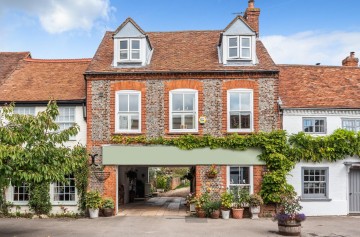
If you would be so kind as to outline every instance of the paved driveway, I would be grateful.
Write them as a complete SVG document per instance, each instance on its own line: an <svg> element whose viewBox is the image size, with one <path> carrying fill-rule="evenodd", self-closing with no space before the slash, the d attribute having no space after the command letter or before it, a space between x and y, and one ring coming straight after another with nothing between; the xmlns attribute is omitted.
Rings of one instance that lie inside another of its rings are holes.
<svg viewBox="0 0 360 237"><path fill-rule="evenodd" d="M190 217L172 216L159 216L155 217L141 216L118 216L114 217L93 219L29 219L0 219L0 237L66 237L64 236L84 237L94 236L95 237L142 237L146 236L153 237L186 237L190 236L209 237L215 237L219 236L224 237L246 237L279 236L276 234L277 228L276 223L268 219L253 220L249 219L235 220L236 219L224 220L202 219ZM303 223L302 236L311 237L360 237L360 217L318 217L316 218L309 218Z"/></svg>

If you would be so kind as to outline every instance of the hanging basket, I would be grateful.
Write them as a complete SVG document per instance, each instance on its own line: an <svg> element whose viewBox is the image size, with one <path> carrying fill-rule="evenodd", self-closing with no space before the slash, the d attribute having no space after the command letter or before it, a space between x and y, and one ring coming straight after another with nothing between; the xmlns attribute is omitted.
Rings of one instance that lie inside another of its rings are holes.
<svg viewBox="0 0 360 237"><path fill-rule="evenodd" d="M216 178L217 174L210 173L206 173L207 178L212 179Z"/></svg>
<svg viewBox="0 0 360 237"><path fill-rule="evenodd" d="M110 174L110 172L98 171L93 171L93 173L97 179L98 180L102 182L103 181L104 181L109 178Z"/></svg>

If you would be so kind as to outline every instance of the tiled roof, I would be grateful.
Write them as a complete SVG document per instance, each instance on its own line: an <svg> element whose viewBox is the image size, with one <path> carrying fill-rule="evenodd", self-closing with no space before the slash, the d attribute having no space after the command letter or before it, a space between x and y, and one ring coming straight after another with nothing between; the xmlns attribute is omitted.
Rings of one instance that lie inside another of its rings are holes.
<svg viewBox="0 0 360 237"><path fill-rule="evenodd" d="M30 59L24 59L13 72L4 82L0 87L0 101L5 102L9 102L13 101L18 102L32 102L47 101L51 99L60 101L69 100L81 100L85 99L85 83L83 75L91 59L60 59L52 60Z"/></svg>
<svg viewBox="0 0 360 237"><path fill-rule="evenodd" d="M294 65L278 65L280 70L279 89L279 94L283 103L282 108L342 108L346 109L355 108L360 109L360 98L358 95L360 91L360 67L346 67L324 66Z"/></svg>
<svg viewBox="0 0 360 237"><path fill-rule="evenodd" d="M0 52L0 86L3 82L4 84L5 79L9 77L9 76L15 69L18 65L21 60L27 57L30 57L30 53L28 52Z"/></svg>
<svg viewBox="0 0 360 237"><path fill-rule="evenodd" d="M96 53L86 72L173 72L196 71L226 71L259 70L277 70L277 68L261 41L257 40L257 55L259 60L259 64L254 66L225 66L219 62L218 51L217 47L221 33L221 31L183 31L179 32L153 32L147 33L154 50L150 64L144 67L134 68L114 68L111 66L113 59L113 41L112 37L115 32L106 32L106 33Z"/></svg>

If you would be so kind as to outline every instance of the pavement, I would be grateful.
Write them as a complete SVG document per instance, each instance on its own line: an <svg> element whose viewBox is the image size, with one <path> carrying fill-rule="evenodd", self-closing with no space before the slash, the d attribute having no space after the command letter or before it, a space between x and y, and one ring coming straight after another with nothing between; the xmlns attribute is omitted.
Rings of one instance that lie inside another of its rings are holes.
<svg viewBox="0 0 360 237"><path fill-rule="evenodd" d="M260 219L256 220L246 219L239 220L235 219L224 220L220 219L206 219L184 216L115 216L113 217L105 217L94 219L20 219L4 218L0 219L0 237L63 237L67 236L82 237L155 237L186 237L190 236L199 237L216 237L220 236L233 237L246 237L279 236L277 233L277 223L269 219ZM302 223L302 237L360 237L360 217L353 217L341 216L339 217L309 217L306 221Z"/></svg>

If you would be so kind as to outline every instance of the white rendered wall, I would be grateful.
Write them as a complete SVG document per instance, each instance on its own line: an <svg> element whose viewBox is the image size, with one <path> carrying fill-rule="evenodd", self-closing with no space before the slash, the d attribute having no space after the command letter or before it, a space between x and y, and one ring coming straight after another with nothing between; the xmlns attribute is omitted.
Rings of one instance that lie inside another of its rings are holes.
<svg viewBox="0 0 360 237"><path fill-rule="evenodd" d="M302 167L321 167L328 168L328 175L329 179L328 194L329 201L302 201L301 204L303 208L302 212L309 216L338 215L347 215L349 212L349 185L347 169L343 162L358 162L360 161L358 157L349 157L343 160L335 162L323 162L319 163L303 162L298 163L290 173L287 179L289 183L293 186L300 197L302 193L302 176L301 178ZM337 129L342 127L342 118L360 118L360 111L340 110L297 110L285 110L283 116L283 129L287 131L289 135L303 131L303 117L319 117L326 118L326 136L332 133Z"/></svg>
<svg viewBox="0 0 360 237"><path fill-rule="evenodd" d="M71 147L80 144L86 146L86 122L83 116L83 106L69 106L63 106L66 107L75 107L75 122L80 128L80 130L74 139L65 143L65 145ZM63 201L63 203L59 202L52 202L53 207L51 213L54 214L59 213L63 213L62 207L66 208L67 212L71 212L78 213L78 208L77 203L78 199L77 197L75 201L69 205ZM15 207L16 206L21 209L16 209L16 207L11 208L11 211L14 212L19 211L23 213L30 212L27 202L13 202L13 188L11 185L6 191L6 200L14 203ZM37 113L45 110L47 106L36 106L35 109L35 113ZM53 188L52 184L49 189ZM51 198L52 201L52 197Z"/></svg>

